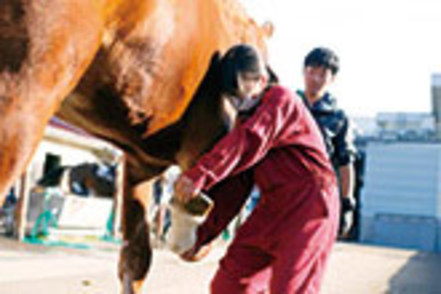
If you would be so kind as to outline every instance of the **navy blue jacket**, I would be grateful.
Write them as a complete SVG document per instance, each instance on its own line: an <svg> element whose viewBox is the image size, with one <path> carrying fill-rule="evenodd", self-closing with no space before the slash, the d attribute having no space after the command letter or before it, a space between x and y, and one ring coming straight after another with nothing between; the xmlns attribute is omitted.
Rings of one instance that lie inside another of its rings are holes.
<svg viewBox="0 0 441 294"><path fill-rule="evenodd" d="M297 93L302 99L309 110L310 110L319 126L323 136L328 153L333 163L336 168L346 165L355 161L357 151L354 145L354 137L353 130L350 126L350 122L343 110L337 107L336 99L327 93L320 99L311 106L307 101L303 91L297 91Z"/></svg>

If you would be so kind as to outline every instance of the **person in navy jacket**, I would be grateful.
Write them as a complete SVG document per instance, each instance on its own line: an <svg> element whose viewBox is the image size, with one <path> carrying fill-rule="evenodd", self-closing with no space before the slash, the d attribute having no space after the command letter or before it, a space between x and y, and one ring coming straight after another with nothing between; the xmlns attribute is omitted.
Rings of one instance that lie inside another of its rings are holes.
<svg viewBox="0 0 441 294"><path fill-rule="evenodd" d="M354 164L357 154L354 142L355 136L349 119L343 110L337 106L337 100L329 93L328 89L334 81L340 68L338 56L331 49L324 47L317 47L312 50L306 55L303 67L305 90L296 92L301 96L305 104L313 115L321 130L330 157L338 178L340 190L341 208L342 208L339 229L339 233L342 238L346 238L354 222L354 211L356 207L356 202L354 196L355 175Z"/></svg>

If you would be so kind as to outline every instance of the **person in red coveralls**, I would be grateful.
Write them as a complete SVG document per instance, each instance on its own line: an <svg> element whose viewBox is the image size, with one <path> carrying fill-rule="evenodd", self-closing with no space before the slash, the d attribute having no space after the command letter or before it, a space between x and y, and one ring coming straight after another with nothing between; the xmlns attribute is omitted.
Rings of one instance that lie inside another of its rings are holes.
<svg viewBox="0 0 441 294"><path fill-rule="evenodd" d="M238 230L211 283L211 293L216 294L260 293L285 294L319 293L325 265L336 237L339 217L339 202L336 178L320 132L312 116L300 98L284 87L267 83L268 74L262 57L254 47L242 44L232 47L222 59L222 71L225 94L238 111L253 111L249 118L238 124L192 167L181 175L175 184L175 195L181 201L185 202L198 195L201 190L207 190L226 178L251 169L254 181L261 191L261 199L247 220ZM183 254L183 259L190 259L195 250L191 249Z"/></svg>

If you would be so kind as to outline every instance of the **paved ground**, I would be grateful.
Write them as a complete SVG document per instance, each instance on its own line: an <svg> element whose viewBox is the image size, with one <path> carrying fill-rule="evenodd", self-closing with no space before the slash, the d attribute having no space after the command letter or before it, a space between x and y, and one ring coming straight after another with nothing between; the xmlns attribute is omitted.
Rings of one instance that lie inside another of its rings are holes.
<svg viewBox="0 0 441 294"><path fill-rule="evenodd" d="M117 246L106 246L99 249L83 250L22 244L18 245L10 240L0 239L0 294L34 294L38 293L53 294L101 294L118 293L116 274ZM421 253L409 251L348 244L338 244L333 251L322 294L384 294L441 294L441 255ZM209 281L217 265L218 258L222 255L225 246L219 245L205 261L195 264L188 264L180 261L172 254L164 250L156 250L152 269L144 293L165 294L206 294Z"/></svg>

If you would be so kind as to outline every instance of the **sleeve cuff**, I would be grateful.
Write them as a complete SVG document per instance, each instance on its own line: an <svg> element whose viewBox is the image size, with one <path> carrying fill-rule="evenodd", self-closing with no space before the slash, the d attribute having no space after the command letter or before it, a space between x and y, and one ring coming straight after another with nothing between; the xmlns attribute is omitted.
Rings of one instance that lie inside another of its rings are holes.
<svg viewBox="0 0 441 294"><path fill-rule="evenodd" d="M340 166L344 166L349 164L353 162L352 161L350 157L348 156L349 157L340 158L338 161L338 162Z"/></svg>
<svg viewBox="0 0 441 294"><path fill-rule="evenodd" d="M196 167L193 168L185 172L184 175L192 180L194 185L195 185L196 189L200 191L203 190L206 183L206 176L204 172L200 168Z"/></svg>
<svg viewBox="0 0 441 294"><path fill-rule="evenodd" d="M339 166L343 166L354 163L355 161L355 154L349 153L344 154L346 155L341 155L337 158Z"/></svg>

